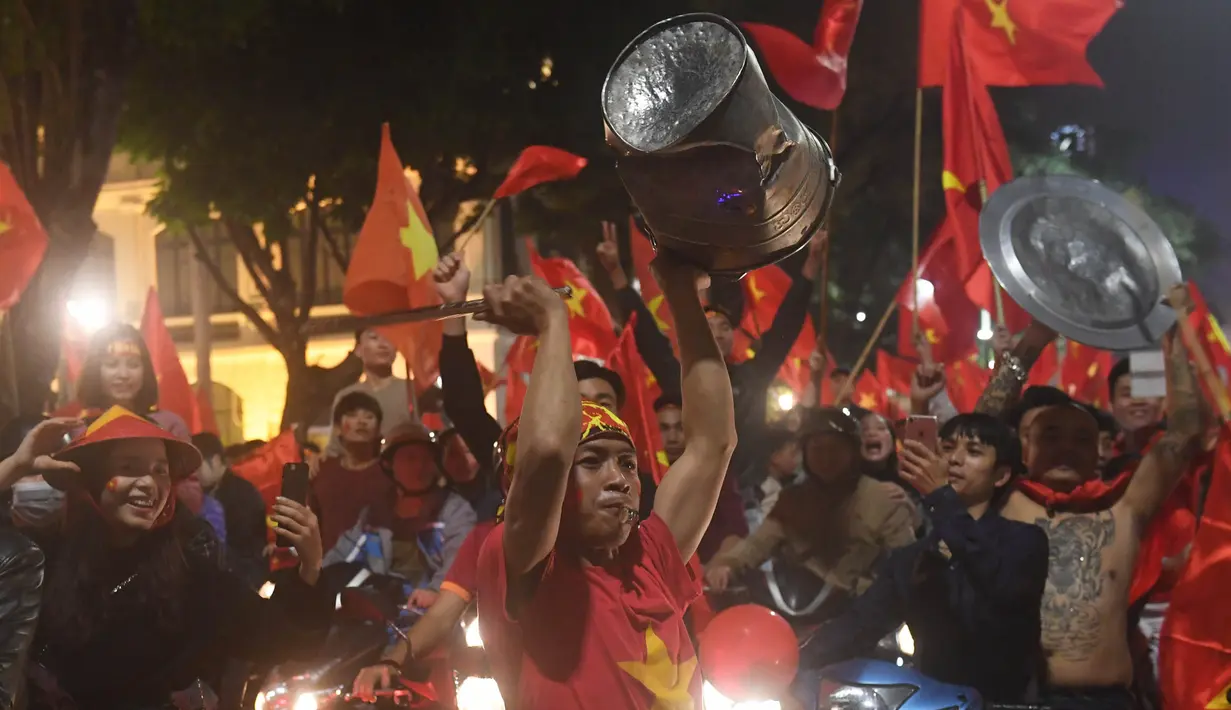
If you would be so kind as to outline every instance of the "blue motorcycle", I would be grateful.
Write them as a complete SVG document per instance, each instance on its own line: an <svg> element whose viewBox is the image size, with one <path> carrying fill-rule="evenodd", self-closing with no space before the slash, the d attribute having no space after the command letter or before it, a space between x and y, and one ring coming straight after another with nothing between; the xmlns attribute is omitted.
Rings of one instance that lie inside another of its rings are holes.
<svg viewBox="0 0 1231 710"><path fill-rule="evenodd" d="M932 679L911 668L884 661L868 660L852 660L828 666L818 671L804 671L796 681L797 697L804 701L806 710L984 710L993 706L985 705L979 692L972 688L947 684ZM997 708L1024 707L996 705Z"/></svg>

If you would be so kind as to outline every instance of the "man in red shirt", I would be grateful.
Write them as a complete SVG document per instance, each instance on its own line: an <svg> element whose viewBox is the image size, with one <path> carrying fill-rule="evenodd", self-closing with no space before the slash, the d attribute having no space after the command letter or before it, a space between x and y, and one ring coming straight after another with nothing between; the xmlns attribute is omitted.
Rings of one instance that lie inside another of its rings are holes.
<svg viewBox="0 0 1231 710"><path fill-rule="evenodd" d="M684 625L684 611L701 593L700 582L687 565L709 524L736 440L731 386L724 360L706 321L697 292L709 279L694 268L661 254L654 264L676 324L681 357L686 449L661 480L651 515L637 525L640 491L636 452L627 426L608 408L581 401L570 349L568 314L563 301L539 278L514 278L484 291L491 310L482 317L522 334L539 336L539 346L520 418L502 436L505 480L509 482L503 521L489 535L480 554L477 586L480 624L493 673L510 710L634 709L652 710L701 708L701 681L696 654Z"/></svg>

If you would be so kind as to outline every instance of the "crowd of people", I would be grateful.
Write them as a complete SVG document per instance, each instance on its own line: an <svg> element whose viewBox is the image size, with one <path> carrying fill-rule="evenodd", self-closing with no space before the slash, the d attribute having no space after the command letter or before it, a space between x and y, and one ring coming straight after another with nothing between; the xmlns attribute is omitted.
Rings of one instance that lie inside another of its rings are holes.
<svg viewBox="0 0 1231 710"><path fill-rule="evenodd" d="M1185 343L1168 333L1166 401L1132 396L1127 362L1116 366L1107 383L1111 412L1103 412L1052 387L1024 387L1034 360L1057 335L1036 322L1016 339L997 338L996 371L973 412L957 412L945 393L944 369L926 362L917 368L909 391L912 413L939 421L936 444L911 437L884 413L860 409L849 399L848 371L827 367L823 342L811 362L812 384L789 418L767 421L767 393L807 320L824 236L802 254L791 286L752 358L735 362L735 316L704 298L709 276L664 252L653 264L675 330L672 344L625 273L613 240L598 248L642 358L663 392L653 406L667 472L658 479L639 464L638 440L620 414L635 383L593 360L575 358L566 303L538 277L515 277L485 287L483 320L538 341L520 417L503 425L490 414L464 319L446 320L439 361L444 427L431 431L412 407L406 381L392 374L397 351L376 329L355 335L364 379L336 394L331 411L332 435L323 450L304 450L312 478L306 504L280 497L269 511L256 487L231 469L253 446L225 447L215 434L191 435L182 419L157 409L157 380L139 332L119 324L94 336L78 388L82 417L12 422L4 432L0 487L8 501L0 549L0 707L91 708L215 707L230 660L270 665L319 648L335 604L321 579L334 564L355 562L407 581L407 604L424 615L354 680L354 695L363 699L394 683L401 667L442 647L470 605L477 605L486 652L508 708L700 708L702 694L694 641L703 619L695 609L757 597L767 568L789 569L831 592L809 617L818 624L802 644L799 692L805 692L809 670L866 654L904 623L913 634L915 666L937 680L976 688L986 699L1063 709L1153 707L1159 609L1167 604L1168 571L1184 563L1182 549L1143 585L1138 552L1160 510L1183 510L1199 522L1212 442ZM442 256L433 276L442 301L465 301L471 277L459 253ZM293 548L296 562L268 600L260 595L275 548ZM1169 297L1183 308L1183 288Z"/></svg>

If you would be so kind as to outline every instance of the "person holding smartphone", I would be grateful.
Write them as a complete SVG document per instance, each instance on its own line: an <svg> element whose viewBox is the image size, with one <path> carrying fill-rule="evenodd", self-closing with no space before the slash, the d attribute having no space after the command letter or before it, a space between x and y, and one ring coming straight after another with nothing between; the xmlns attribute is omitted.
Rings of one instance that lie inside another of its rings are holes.
<svg viewBox="0 0 1231 710"><path fill-rule="evenodd" d="M801 668L816 668L871 652L882 638L906 623L915 642L914 662L921 672L943 682L976 687L989 702L1019 701L1028 688L1039 657L1040 603L1047 575L1049 548L1046 534L1036 526L1002 518L997 510L1007 495L1013 474L1021 467L1018 442L1012 431L996 418L983 414L962 414L946 422L939 432L939 452L931 447L923 420L907 426L901 459L903 479L920 491L934 526L930 535L893 553L883 562L871 587L841 615L820 627L802 647ZM804 673L802 684L818 682Z"/></svg>

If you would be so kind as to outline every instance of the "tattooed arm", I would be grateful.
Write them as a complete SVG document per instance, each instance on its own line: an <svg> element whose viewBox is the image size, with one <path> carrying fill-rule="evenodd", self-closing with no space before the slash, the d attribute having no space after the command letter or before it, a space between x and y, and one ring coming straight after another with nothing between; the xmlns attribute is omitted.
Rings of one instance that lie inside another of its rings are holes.
<svg viewBox="0 0 1231 710"><path fill-rule="evenodd" d="M1144 524L1150 520L1187 470L1192 459L1198 450L1203 427L1202 399L1183 339L1173 329L1165 338L1168 413L1166 434L1151 447L1134 474L1120 502L1129 508L1138 524Z"/></svg>
<svg viewBox="0 0 1231 710"><path fill-rule="evenodd" d="M1017 401L1026 377L1043 350L1057 336L1054 331L1037 321L1032 321L1011 353L1011 358L1016 358L1020 365L1020 370L1007 366L1005 358L1000 358L995 373L976 404L975 411L1004 419Z"/></svg>

